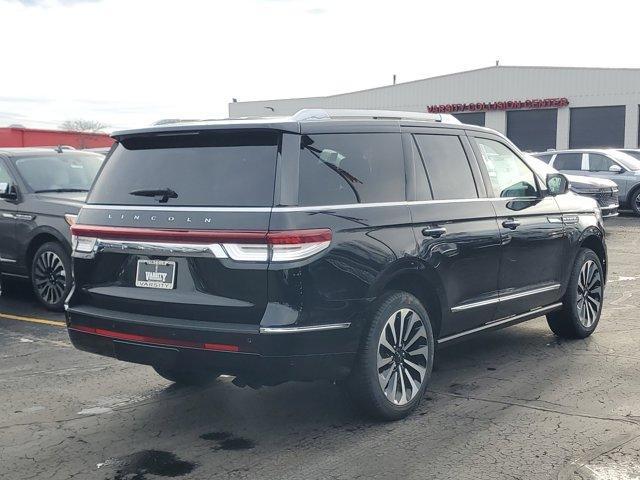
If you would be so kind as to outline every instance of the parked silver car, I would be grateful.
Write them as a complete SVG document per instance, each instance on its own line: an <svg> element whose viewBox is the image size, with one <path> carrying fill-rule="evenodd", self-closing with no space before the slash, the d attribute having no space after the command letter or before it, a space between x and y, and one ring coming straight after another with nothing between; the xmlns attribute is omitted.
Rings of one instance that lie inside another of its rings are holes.
<svg viewBox="0 0 640 480"><path fill-rule="evenodd" d="M613 217L618 215L619 204L618 201L618 188L616 183L610 180L592 177L565 174L569 182L569 189L573 192L579 195L589 197L595 200L600 208L603 217ZM558 173L558 171L543 161L531 155L526 154L525 159L529 165L541 179L545 179L547 174Z"/></svg>
<svg viewBox="0 0 640 480"><path fill-rule="evenodd" d="M613 181L619 186L618 201L621 206L633 209L636 214L640 216L640 160L629 154L616 149L581 149L577 150L567 150L537 153L533 155L563 173L608 179Z"/></svg>

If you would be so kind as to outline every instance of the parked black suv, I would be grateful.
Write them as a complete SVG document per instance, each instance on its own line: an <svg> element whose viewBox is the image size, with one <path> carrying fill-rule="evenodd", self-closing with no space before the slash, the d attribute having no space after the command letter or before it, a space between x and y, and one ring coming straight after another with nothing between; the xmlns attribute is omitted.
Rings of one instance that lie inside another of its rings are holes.
<svg viewBox="0 0 640 480"><path fill-rule="evenodd" d="M71 288L71 238L69 227L73 223L105 156L60 148L0 148L0 271L3 276L30 278L37 298L45 307L54 310L62 310L67 296Z"/></svg>
<svg viewBox="0 0 640 480"><path fill-rule="evenodd" d="M68 301L67 320L70 337L77 348L127 361L152 365L161 376L177 382L198 383L222 374L234 375L238 384L255 385L323 378L343 381L357 402L368 412L388 420L404 416L419 403L431 373L435 346L546 314L552 331L563 337L586 337L596 329L601 312L607 261L602 221L595 201L567 193L567 179L558 173L541 180L522 160L519 150L502 136L488 129L456 123L447 116L393 112L303 110L292 117L168 125L116 133L117 146L109 155L73 228L75 288Z"/></svg>

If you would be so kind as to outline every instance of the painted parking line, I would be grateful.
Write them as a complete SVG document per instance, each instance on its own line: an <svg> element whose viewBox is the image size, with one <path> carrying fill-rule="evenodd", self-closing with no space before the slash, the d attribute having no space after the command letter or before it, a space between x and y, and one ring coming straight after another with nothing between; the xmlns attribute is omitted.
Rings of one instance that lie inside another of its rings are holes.
<svg viewBox="0 0 640 480"><path fill-rule="evenodd" d="M65 322L50 320L41 318L21 316L4 313L0 313L0 318L5 319L20 321L28 322L32 323L43 324L60 327L64 327L66 326Z"/></svg>

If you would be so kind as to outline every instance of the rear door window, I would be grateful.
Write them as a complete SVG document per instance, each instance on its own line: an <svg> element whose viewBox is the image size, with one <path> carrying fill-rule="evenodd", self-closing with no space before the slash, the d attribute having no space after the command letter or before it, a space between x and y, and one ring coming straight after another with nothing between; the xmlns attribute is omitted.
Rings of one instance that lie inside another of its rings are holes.
<svg viewBox="0 0 640 480"><path fill-rule="evenodd" d="M581 170L582 166L582 153L562 153L557 155L556 159L554 161L553 167L557 170Z"/></svg>
<svg viewBox="0 0 640 480"><path fill-rule="evenodd" d="M478 198L478 194L466 153L458 136L452 135L441 135L419 134L414 137L419 148L433 196L437 200Z"/></svg>
<svg viewBox="0 0 640 480"><path fill-rule="evenodd" d="M231 206L250 207L272 206L273 200L276 162L280 133L267 131L222 132L201 131L151 136L135 136L121 140L106 162L91 192L88 203L103 204L190 206Z"/></svg>
<svg viewBox="0 0 640 480"><path fill-rule="evenodd" d="M400 133L364 133L362 134L315 134L302 136L299 169L299 184L298 203L302 206L314 206L405 201L405 183L404 160Z"/></svg>

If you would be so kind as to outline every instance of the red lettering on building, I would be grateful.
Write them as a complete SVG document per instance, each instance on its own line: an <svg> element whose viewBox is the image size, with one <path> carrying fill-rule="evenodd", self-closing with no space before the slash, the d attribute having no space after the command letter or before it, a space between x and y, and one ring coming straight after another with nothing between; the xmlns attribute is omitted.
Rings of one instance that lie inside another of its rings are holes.
<svg viewBox="0 0 640 480"><path fill-rule="evenodd" d="M563 96L558 98L533 99L519 100L511 100L492 102L485 102L463 103L451 104L431 105L427 107L428 113L441 113L464 112L470 111L472 112L498 110L499 111L527 109L553 108L554 107L561 108L569 105L569 100Z"/></svg>

